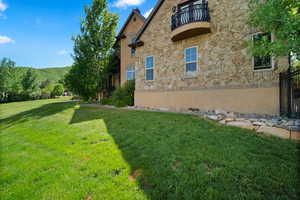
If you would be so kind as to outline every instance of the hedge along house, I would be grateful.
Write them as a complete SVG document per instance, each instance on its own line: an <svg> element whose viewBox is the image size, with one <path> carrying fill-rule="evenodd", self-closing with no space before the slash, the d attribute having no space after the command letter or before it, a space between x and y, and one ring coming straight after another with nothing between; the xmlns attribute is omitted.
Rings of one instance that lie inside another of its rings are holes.
<svg viewBox="0 0 300 200"><path fill-rule="evenodd" d="M130 47L130 46L135 39L139 30L140 30L143 25L145 21L145 19L141 14L139 9L134 9L128 17L125 23L121 29L117 37L117 43L119 44L120 48L120 81L121 85L122 85L127 82L126 81L135 79L135 69L138 59L135 53L135 49Z"/></svg>
<svg viewBox="0 0 300 200"><path fill-rule="evenodd" d="M139 32L132 47L136 48L137 64L135 68L136 89L135 94L135 104L140 107L167 108L177 110L185 110L191 108L196 108L206 110L218 109L243 113L279 114L279 73L285 71L288 67L288 58L274 59L270 57L252 57L246 45L250 38L257 42L266 34L270 41L274 39L272 34L259 32L250 28L247 24L248 16L248 2L244 0L235 0L229 1L221 0L210 0L206 1L200 0L159 0Z"/></svg>

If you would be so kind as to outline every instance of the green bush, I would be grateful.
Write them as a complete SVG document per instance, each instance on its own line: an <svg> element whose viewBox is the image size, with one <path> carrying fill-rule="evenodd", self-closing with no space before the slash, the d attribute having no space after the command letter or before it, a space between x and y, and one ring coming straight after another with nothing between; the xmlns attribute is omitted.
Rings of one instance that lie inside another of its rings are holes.
<svg viewBox="0 0 300 200"><path fill-rule="evenodd" d="M115 90L112 95L112 104L115 106L120 107L129 106L133 106L134 104L134 98L135 82L133 81L127 81L124 85L124 86Z"/></svg>
<svg viewBox="0 0 300 200"><path fill-rule="evenodd" d="M29 99L32 100L37 100L41 98L41 92L42 94L41 90L36 90L31 92L27 95L29 95Z"/></svg>
<svg viewBox="0 0 300 200"><path fill-rule="evenodd" d="M112 98L103 98L105 99L101 99L100 102L102 105L113 105L113 103Z"/></svg>
<svg viewBox="0 0 300 200"><path fill-rule="evenodd" d="M62 96L64 92L64 88L62 84L59 84L55 85L51 93L52 98L53 97L58 96Z"/></svg>
<svg viewBox="0 0 300 200"><path fill-rule="evenodd" d="M41 99L50 99L51 97L51 92L50 92L46 90L42 90L41 95Z"/></svg>

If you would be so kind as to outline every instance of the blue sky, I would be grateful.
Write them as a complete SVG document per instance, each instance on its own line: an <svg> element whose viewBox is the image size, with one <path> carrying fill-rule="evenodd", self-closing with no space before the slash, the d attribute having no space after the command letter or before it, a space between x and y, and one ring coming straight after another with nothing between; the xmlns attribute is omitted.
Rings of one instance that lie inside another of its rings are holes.
<svg viewBox="0 0 300 200"><path fill-rule="evenodd" d="M51 67L60 67L72 64L72 59L70 55L72 53L73 45L71 37L79 33L80 17L84 16L83 6L91 4L92 0L0 0L0 58L7 57L15 61L18 66L29 66L38 68ZM147 14L154 6L157 0L108 0L109 6L111 11L119 14L120 18L119 24L119 28L122 26L132 9L137 7L141 10L142 14Z"/></svg>

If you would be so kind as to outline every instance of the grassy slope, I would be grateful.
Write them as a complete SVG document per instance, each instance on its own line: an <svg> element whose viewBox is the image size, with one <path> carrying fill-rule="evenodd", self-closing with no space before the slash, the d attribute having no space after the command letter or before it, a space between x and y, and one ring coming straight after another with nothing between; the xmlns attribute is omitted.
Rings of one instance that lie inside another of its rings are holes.
<svg viewBox="0 0 300 200"><path fill-rule="evenodd" d="M153 200L196 199L297 199L298 178L297 169L297 156L299 152L295 142L271 137L260 136L251 131L232 127L225 127L200 119L195 116L164 113L88 108L78 107L75 103L58 100L44 100L42 101L13 103L0 106L0 142L1 150L0 195L2 200L21 199L39 200L44 199L61 199L65 200L86 199L149 199Z"/></svg>
<svg viewBox="0 0 300 200"><path fill-rule="evenodd" d="M38 69L32 68L38 75L39 82L47 80L47 79L53 82L54 83L58 82L58 81L64 77L67 72L72 68L69 67L60 67L56 68L44 68ZM29 68L27 67L16 67L16 69L20 71L20 72L25 74L26 72Z"/></svg>

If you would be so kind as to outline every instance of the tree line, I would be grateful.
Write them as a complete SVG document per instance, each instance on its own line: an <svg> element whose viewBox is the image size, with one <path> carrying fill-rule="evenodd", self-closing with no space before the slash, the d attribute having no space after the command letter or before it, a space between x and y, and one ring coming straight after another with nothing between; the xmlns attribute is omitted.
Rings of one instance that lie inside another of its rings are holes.
<svg viewBox="0 0 300 200"><path fill-rule="evenodd" d="M28 68L24 74L24 70L16 66L15 62L7 58L2 58L0 61L0 103L5 103L19 101L32 100L43 99L47 99L63 95L64 91L65 91L63 83L64 81L62 80L57 83L54 83L47 79L43 81L38 79L38 75L32 68Z"/></svg>

